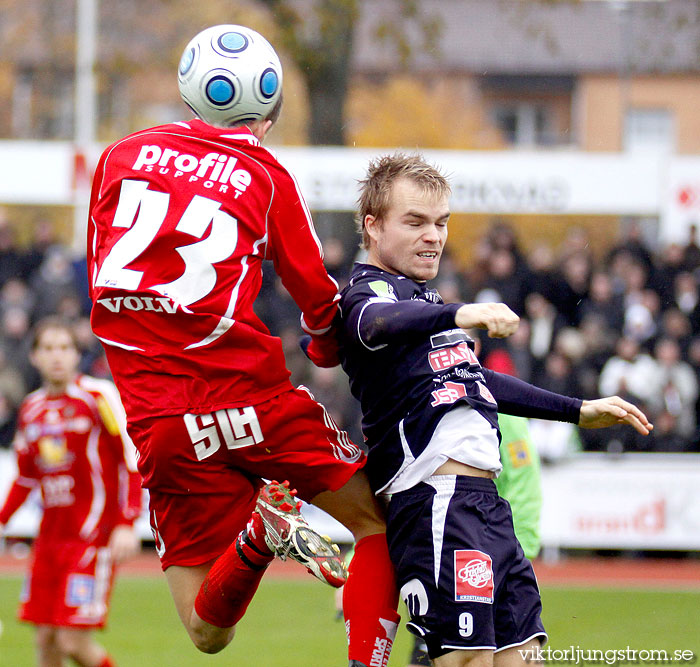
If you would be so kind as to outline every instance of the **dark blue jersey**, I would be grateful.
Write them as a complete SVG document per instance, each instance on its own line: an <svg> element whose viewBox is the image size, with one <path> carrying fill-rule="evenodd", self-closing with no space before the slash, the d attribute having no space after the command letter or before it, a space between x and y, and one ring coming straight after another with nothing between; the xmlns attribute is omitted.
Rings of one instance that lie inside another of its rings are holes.
<svg viewBox="0 0 700 667"><path fill-rule="evenodd" d="M372 265L355 264L348 286L342 292L340 305L343 320L340 355L343 368L349 377L352 393L360 401L363 415L363 430L369 450L367 472L375 492L383 489L408 462L418 457L427 445L441 417L458 404L470 404L497 430L497 412L573 422L577 423L581 401L546 392L514 378L482 368L474 352L474 344L464 331L455 327L455 313L462 304L444 304L438 293L405 277L388 273Z"/></svg>

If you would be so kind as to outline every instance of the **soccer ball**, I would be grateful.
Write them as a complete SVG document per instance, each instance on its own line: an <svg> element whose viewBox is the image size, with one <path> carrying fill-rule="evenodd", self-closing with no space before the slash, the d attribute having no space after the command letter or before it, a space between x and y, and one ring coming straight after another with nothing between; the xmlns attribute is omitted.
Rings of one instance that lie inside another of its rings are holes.
<svg viewBox="0 0 700 667"><path fill-rule="evenodd" d="M200 119L209 124L221 127L229 127L267 118L280 98L282 89L282 68L278 56L267 40L254 30L238 25L218 25L204 30L195 36L185 48L178 67L178 83L182 99Z"/></svg>

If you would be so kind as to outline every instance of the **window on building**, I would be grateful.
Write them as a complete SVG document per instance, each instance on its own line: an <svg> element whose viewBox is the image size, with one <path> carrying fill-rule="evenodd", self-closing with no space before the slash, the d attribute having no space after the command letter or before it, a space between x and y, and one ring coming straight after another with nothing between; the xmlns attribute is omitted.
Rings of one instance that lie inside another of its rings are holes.
<svg viewBox="0 0 700 667"><path fill-rule="evenodd" d="M489 112L491 121L501 132L507 143L516 146L524 147L569 145L572 141L571 130L572 97L576 79L570 75L483 75L479 81L484 103Z"/></svg>
<svg viewBox="0 0 700 667"><path fill-rule="evenodd" d="M664 109L629 109L625 115L624 134L624 150L629 151L644 151L671 152L675 150L676 145L674 117L671 111Z"/></svg>
<svg viewBox="0 0 700 667"><path fill-rule="evenodd" d="M554 138L552 130L552 123L546 106L525 102L510 104L497 104L493 110L494 122L509 143L518 146L527 146L548 145L554 143Z"/></svg>

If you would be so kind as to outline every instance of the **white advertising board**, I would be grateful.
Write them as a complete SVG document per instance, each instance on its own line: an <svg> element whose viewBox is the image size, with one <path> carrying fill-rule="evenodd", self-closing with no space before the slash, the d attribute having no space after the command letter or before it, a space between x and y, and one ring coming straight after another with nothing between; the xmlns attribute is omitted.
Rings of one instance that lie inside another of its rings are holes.
<svg viewBox="0 0 700 667"><path fill-rule="evenodd" d="M564 548L582 548L700 550L700 454L626 454L617 458L589 453L579 455L566 462L542 469L543 495L544 500L541 527L543 547Z"/></svg>
<svg viewBox="0 0 700 667"><path fill-rule="evenodd" d="M441 166L451 179L453 187L452 207L455 212L470 213L481 212L504 213L657 215L661 208L665 173L675 162L652 156L609 153L490 151L428 151L423 153L431 161ZM75 199L74 184L84 176L85 160L76 160L75 146L66 142L36 142L0 141L0 202L32 204L73 204ZM396 149L363 149L326 147L302 148L278 147L273 151L294 173L312 210L355 210L357 194L357 181L362 178L370 158ZM680 159L684 169L700 169L700 157ZM101 148L95 145L87 156L88 170L94 167Z"/></svg>
<svg viewBox="0 0 700 667"><path fill-rule="evenodd" d="M660 237L666 243L677 242L681 244L687 243L689 225L696 225L700 236L700 160L696 157L678 157L669 161L668 168L664 170L665 178L661 195L661 214Z"/></svg>

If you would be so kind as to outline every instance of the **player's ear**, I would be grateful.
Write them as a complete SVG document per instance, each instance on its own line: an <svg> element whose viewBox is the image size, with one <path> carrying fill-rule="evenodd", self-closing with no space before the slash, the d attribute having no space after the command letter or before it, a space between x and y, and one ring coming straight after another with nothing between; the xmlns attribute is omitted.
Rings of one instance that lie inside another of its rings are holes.
<svg viewBox="0 0 700 667"><path fill-rule="evenodd" d="M374 216L370 214L367 214L364 219L363 224L365 229L372 240L376 240L378 230L380 226L379 220Z"/></svg>

